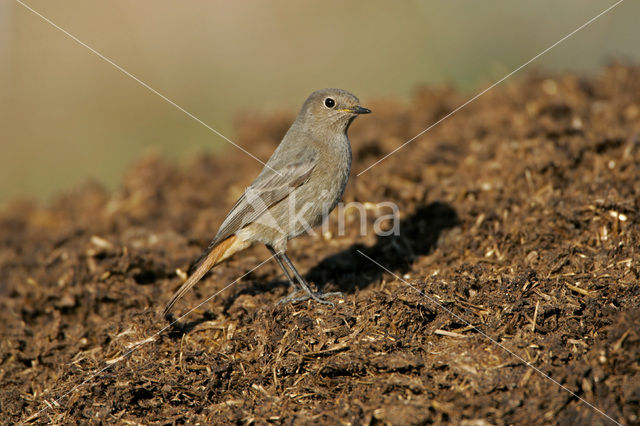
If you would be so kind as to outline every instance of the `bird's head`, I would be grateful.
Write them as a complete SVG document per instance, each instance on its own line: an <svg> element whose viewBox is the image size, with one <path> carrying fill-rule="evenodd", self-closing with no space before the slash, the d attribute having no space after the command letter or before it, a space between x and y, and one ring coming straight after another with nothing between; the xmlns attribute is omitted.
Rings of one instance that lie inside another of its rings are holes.
<svg viewBox="0 0 640 426"><path fill-rule="evenodd" d="M323 89L314 92L307 98L299 114L297 120L306 126L312 126L313 128L328 129L345 132L354 118L361 114L367 114L372 112L369 109L362 107L357 97L347 91L339 89Z"/></svg>

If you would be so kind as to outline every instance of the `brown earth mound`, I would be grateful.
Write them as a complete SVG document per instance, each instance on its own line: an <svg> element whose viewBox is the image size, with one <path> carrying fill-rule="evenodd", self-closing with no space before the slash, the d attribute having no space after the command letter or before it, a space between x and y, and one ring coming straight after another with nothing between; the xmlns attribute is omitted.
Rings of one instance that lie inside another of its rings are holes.
<svg viewBox="0 0 640 426"><path fill-rule="evenodd" d="M377 202L393 201L401 208L400 236L360 237L356 210L347 210L347 235L338 235L334 222L329 234L302 237L290 243L290 254L306 277L323 291L342 291L346 298L334 308L314 303L275 305L289 290L273 260L220 291L270 256L264 247L255 247L211 272L176 308L182 314L210 295L222 292L181 321L157 335L169 323L156 314L181 281L175 270L185 270L213 235L236 198L262 166L233 147L221 157L201 156L183 171L154 156L141 159L124 178L121 191L111 194L91 185L59 198L46 208L27 202L13 202L0 212L0 277L1 287L0 396L1 422L74 423L237 423L404 424L609 423L607 416L626 425L640 422L640 138L640 68L615 65L593 78L566 75L550 78L534 75L491 91L361 176L356 174L467 100L452 90L421 88L409 103L394 101L365 102L374 112L353 124L354 172L344 200L367 203L368 226L389 211L374 208ZM267 158L290 123L294 113L246 116L238 122L238 142L260 158Z"/></svg>

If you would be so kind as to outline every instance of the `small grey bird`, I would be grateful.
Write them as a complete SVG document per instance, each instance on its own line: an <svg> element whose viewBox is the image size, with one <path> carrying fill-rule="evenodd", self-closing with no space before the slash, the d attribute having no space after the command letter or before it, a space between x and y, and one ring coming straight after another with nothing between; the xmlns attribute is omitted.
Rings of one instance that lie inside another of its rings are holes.
<svg viewBox="0 0 640 426"><path fill-rule="evenodd" d="M164 309L165 316L177 301L188 291L214 266L255 243L264 243L271 252L295 291L280 302L295 302L312 299L321 303L333 304L325 298L339 293L316 293L312 291L286 254L287 242L321 222L336 205L344 192L350 172L352 157L347 131L354 118L360 114L371 113L369 109L361 107L358 98L346 91L338 89L324 89L312 93L304 103L296 119L258 176L234 205L206 250L194 264L195 270L173 296ZM306 294L301 297L294 297L301 288Z"/></svg>

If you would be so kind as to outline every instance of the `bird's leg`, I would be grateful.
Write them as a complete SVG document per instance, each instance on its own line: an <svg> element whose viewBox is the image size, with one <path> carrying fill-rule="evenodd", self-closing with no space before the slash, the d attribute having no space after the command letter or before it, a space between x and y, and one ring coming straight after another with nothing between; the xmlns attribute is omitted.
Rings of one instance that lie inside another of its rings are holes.
<svg viewBox="0 0 640 426"><path fill-rule="evenodd" d="M278 264L286 276L292 289L292 294L296 293L301 289L295 281L288 270L283 263L281 258L281 254L274 249L272 246L266 246L270 251Z"/></svg>
<svg viewBox="0 0 640 426"><path fill-rule="evenodd" d="M285 252L278 254L293 273L299 284L306 293L306 295L300 297L294 298L294 293L280 300L278 304L293 302L293 303L312 299L319 303L326 304L333 306L335 305L333 303L325 299L332 296L338 296L342 298L343 294L339 292L324 293L317 293L312 291L304 279L299 273Z"/></svg>
<svg viewBox="0 0 640 426"><path fill-rule="evenodd" d="M294 297L298 292L302 290L302 289L296 282L287 268L284 264L281 257L281 253L276 251L272 246L266 246L270 251L280 267L285 274L289 282L292 289L289 295L281 299L278 303L279 304L298 301L308 298L308 296L298 297Z"/></svg>

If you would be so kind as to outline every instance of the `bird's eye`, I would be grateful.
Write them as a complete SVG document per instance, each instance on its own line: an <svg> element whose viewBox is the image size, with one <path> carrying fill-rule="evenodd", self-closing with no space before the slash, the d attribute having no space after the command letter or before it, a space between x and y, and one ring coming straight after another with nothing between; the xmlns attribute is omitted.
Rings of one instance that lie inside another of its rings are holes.
<svg viewBox="0 0 640 426"><path fill-rule="evenodd" d="M324 102L325 106L328 108L333 108L335 106L335 102L334 99L330 98L326 98Z"/></svg>

